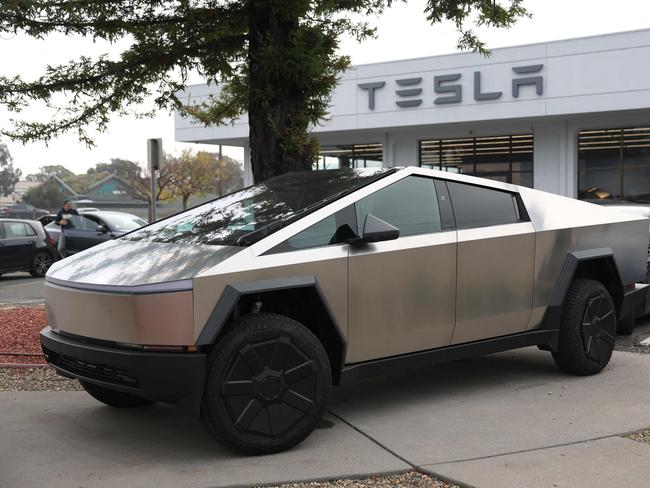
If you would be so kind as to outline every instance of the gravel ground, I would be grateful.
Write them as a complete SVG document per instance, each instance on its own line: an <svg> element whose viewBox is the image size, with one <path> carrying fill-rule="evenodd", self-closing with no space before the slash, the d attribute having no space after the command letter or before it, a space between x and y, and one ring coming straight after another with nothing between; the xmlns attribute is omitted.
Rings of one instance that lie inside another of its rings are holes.
<svg viewBox="0 0 650 488"><path fill-rule="evenodd" d="M633 334L626 336L617 336L616 341L615 350L624 351L642 354L650 354L650 346L644 346L639 343L650 336L650 316L649 316L637 320L637 322Z"/></svg>
<svg viewBox="0 0 650 488"><path fill-rule="evenodd" d="M386 476L374 476L363 479L348 479L318 482L292 483L280 485L274 485L273 488L336 488L340 487L351 488L364 488L368 487L377 488L459 488L458 485L446 483L435 479L427 475L413 471Z"/></svg>
<svg viewBox="0 0 650 488"><path fill-rule="evenodd" d="M15 367L5 367L0 369L0 391L73 391L82 389L78 381L68 379L58 375L51 367L37 367L33 368Z"/></svg>
<svg viewBox="0 0 650 488"><path fill-rule="evenodd" d="M641 431L630 434L624 437L626 437L626 438L640 442L646 443L650 444L650 429L642 431Z"/></svg>
<svg viewBox="0 0 650 488"><path fill-rule="evenodd" d="M46 326L46 317L44 307L17 307L0 309L0 363L14 363L45 364L39 340L39 332Z"/></svg>

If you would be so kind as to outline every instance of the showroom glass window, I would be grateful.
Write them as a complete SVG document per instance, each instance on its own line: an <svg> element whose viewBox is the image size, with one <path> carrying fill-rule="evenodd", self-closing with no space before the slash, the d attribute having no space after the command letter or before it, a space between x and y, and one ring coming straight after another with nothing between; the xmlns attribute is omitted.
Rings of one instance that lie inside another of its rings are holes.
<svg viewBox="0 0 650 488"><path fill-rule="evenodd" d="M635 128L592 130L581 131L578 136L578 195L580 199L596 201L609 200L650 204L650 127Z"/></svg>
<svg viewBox="0 0 650 488"><path fill-rule="evenodd" d="M434 169L477 176L529 187L533 187L533 156L534 136L530 134L521 134L489 137L474 137L450 139L427 140L419 142L419 162L420 166Z"/></svg>
<svg viewBox="0 0 650 488"><path fill-rule="evenodd" d="M317 162L313 164L313 169L330 169L353 168L376 167L381 167L383 159L383 146L379 143L373 143L369 144L362 144L327 146L321 146Z"/></svg>

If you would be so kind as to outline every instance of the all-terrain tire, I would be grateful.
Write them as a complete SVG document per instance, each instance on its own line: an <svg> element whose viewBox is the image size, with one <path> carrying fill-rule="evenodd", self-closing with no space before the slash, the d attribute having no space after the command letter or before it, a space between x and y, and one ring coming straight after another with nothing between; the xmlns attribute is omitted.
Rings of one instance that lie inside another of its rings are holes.
<svg viewBox="0 0 650 488"><path fill-rule="evenodd" d="M558 367L564 372L579 375L591 375L600 372L608 363L614 347L617 324L615 307L608 291L600 282L587 279L578 279L573 282L567 294L563 308L557 351L553 352L553 357Z"/></svg>
<svg viewBox="0 0 650 488"><path fill-rule="evenodd" d="M34 277L44 277L47 271L54 262L54 257L49 252L45 251L39 251L33 256L31 265L30 266L30 274Z"/></svg>
<svg viewBox="0 0 650 488"><path fill-rule="evenodd" d="M327 354L318 338L302 324L288 317L269 313L258 313L241 317L231 324L227 333L215 346L209 358L204 395L201 408L201 418L208 431L220 442L240 452L248 454L267 454L286 450L298 444L310 435L323 415L331 395L332 385L331 369Z"/></svg>
<svg viewBox="0 0 650 488"><path fill-rule="evenodd" d="M107 405L118 408L129 408L145 406L154 403L153 401L142 398L122 392L103 387L90 382L80 381L80 382L85 391L97 400Z"/></svg>

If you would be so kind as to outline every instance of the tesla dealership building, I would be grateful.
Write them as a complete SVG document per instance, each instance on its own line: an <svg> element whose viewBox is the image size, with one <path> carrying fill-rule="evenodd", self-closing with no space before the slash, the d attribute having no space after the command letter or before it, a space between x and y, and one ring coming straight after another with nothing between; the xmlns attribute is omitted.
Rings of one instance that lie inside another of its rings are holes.
<svg viewBox="0 0 650 488"><path fill-rule="evenodd" d="M464 53L354 66L344 73L332 98L329 118L313 130L322 146L317 168L324 168L416 165L486 177L579 198L611 198L650 203L650 29L498 49L487 58L475 53ZM246 180L251 180L247 122L245 117L229 126L206 127L176 115L175 132L177 141L240 146L244 148ZM195 85L188 88L186 94L190 102L200 102L214 92L214 87Z"/></svg>

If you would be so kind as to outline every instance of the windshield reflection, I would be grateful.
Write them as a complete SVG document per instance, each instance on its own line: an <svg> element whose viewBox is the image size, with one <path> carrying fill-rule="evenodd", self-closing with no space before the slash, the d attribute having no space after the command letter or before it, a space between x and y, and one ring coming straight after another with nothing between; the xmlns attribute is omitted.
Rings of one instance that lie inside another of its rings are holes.
<svg viewBox="0 0 650 488"><path fill-rule="evenodd" d="M387 170L374 168L370 169L352 169L289 173L266 181L196 207L131 233L122 238L129 240L192 245L198 244L219 245L237 245L240 238L272 224L280 226L298 215L326 200L355 190L386 174Z"/></svg>

